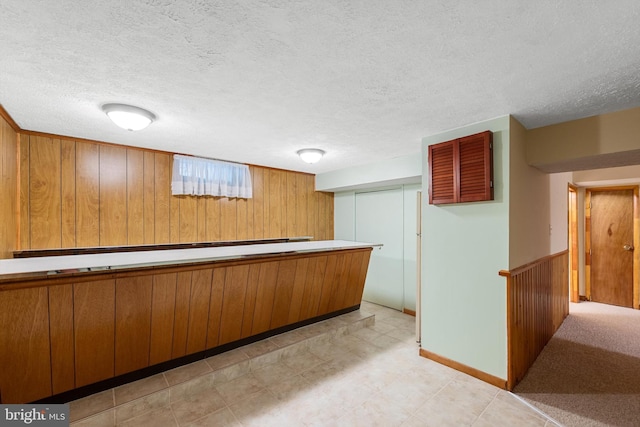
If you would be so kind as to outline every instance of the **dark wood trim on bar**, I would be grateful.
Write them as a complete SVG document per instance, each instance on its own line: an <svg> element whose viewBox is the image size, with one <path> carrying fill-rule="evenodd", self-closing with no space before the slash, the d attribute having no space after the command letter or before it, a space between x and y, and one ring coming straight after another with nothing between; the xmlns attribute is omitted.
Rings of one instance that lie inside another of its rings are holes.
<svg viewBox="0 0 640 427"><path fill-rule="evenodd" d="M507 381L503 379L474 368L437 354L424 349L420 348L419 354L421 356L439 363L479 379L502 389L506 389L507 385Z"/></svg>
<svg viewBox="0 0 640 427"><path fill-rule="evenodd" d="M80 255L110 253L131 252L164 250L187 249L229 246L238 246L260 244L282 243L295 242L302 242L312 240L312 236L303 236L299 237L247 240L219 241L181 243L138 245L114 246L81 247L73 248L39 249L29 250L19 250L13 252L13 258L26 258L52 256Z"/></svg>
<svg viewBox="0 0 640 427"><path fill-rule="evenodd" d="M288 325L253 336L226 344L210 349L185 356L102 381L32 402L34 404L62 404L129 383L172 369L192 363L262 340L312 324L358 310L360 305L351 307Z"/></svg>

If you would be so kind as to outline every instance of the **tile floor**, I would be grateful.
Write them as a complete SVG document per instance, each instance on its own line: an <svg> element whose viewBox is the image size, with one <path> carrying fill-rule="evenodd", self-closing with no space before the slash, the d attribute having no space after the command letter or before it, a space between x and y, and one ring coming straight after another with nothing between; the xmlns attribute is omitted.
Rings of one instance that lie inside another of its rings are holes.
<svg viewBox="0 0 640 427"><path fill-rule="evenodd" d="M553 426L557 424L509 393L476 379L419 356L415 336L415 319L397 311L364 302L360 310L290 332L129 384L75 401L70 404L72 426L353 426Z"/></svg>

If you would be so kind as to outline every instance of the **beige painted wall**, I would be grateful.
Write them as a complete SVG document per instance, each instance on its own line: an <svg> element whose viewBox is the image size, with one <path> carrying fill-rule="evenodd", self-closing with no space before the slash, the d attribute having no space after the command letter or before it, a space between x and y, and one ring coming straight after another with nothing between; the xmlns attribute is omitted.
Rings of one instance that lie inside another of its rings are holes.
<svg viewBox="0 0 640 427"><path fill-rule="evenodd" d="M562 123L529 130L527 136L527 159L530 165L540 166L569 161L573 159L587 158L604 154L610 154L631 151L638 151L640 147L640 107L632 109L625 110Z"/></svg>
<svg viewBox="0 0 640 427"><path fill-rule="evenodd" d="M526 158L526 144L527 130L514 118L510 116L510 166L509 173L510 185L509 208L509 269L513 269L543 257L550 254L550 235L549 228L551 224L550 191L550 183L549 174L544 173L528 165Z"/></svg>

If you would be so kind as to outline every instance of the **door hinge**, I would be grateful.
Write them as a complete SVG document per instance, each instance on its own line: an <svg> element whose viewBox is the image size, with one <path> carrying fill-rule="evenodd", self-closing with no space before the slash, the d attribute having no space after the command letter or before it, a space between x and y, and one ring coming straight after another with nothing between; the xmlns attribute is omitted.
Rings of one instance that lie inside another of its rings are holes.
<svg viewBox="0 0 640 427"><path fill-rule="evenodd" d="M493 188L493 182L494 181L490 180L490 188Z"/></svg>

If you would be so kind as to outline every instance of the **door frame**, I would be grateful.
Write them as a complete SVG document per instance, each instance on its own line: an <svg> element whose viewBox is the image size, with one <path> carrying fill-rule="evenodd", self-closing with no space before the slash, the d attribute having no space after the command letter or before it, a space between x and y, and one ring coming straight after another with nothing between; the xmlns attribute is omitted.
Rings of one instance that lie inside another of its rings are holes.
<svg viewBox="0 0 640 427"><path fill-rule="evenodd" d="M568 185L568 238L569 260L569 283L570 301L575 303L579 302L579 238L578 215L578 187L570 183Z"/></svg>
<svg viewBox="0 0 640 427"><path fill-rule="evenodd" d="M639 205L639 185L628 185L626 186L591 187L585 189L585 287L587 300L591 300L591 248L592 244L591 239L591 193L601 191L633 190L633 244L635 248L633 256L633 270L632 274L633 288L633 303L632 307L635 309L640 309L640 280L638 270L640 263L640 228Z"/></svg>

